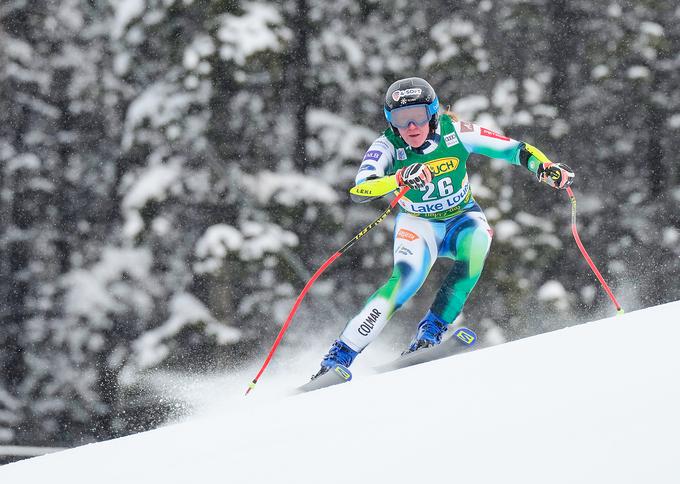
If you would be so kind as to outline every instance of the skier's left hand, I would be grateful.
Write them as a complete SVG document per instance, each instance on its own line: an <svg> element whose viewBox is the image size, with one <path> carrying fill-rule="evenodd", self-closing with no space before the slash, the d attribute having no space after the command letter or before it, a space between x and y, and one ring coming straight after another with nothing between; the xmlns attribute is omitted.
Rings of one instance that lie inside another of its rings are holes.
<svg viewBox="0 0 680 484"><path fill-rule="evenodd" d="M565 164L560 163L545 162L538 166L537 176L539 181L543 182L556 189L565 189L572 183L575 175L571 168Z"/></svg>

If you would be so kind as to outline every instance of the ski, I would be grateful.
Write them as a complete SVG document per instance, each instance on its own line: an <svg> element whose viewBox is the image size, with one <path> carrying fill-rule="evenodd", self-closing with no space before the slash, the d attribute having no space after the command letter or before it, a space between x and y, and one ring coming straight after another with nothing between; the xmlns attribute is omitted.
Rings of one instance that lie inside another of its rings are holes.
<svg viewBox="0 0 680 484"><path fill-rule="evenodd" d="M470 351L477 341L477 334L472 330L464 326L455 330L452 337L436 346L422 349L403 355L392 361L374 368L377 373L382 373L455 355ZM344 366L338 365L324 374L297 388L295 393L302 393L316 390L350 381L352 377L350 370Z"/></svg>
<svg viewBox="0 0 680 484"><path fill-rule="evenodd" d="M352 375L349 369L342 365L338 365L322 375L297 388L297 392L307 392L335 385L347 382L352 379Z"/></svg>
<svg viewBox="0 0 680 484"><path fill-rule="evenodd" d="M409 353L405 354L394 360L374 368L379 373L390 371L427 362L470 351L477 341L477 334L472 330L466 327L462 327L455 330L452 337L436 346L425 348Z"/></svg>

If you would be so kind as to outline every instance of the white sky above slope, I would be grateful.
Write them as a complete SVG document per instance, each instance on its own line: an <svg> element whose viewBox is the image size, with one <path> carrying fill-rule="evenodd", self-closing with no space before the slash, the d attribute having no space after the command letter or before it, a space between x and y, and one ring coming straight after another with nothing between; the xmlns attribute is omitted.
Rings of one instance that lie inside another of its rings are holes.
<svg viewBox="0 0 680 484"><path fill-rule="evenodd" d="M292 397L275 397L256 389L251 396L226 404L222 414L199 417L154 431L56 453L0 467L1 483L127 484L222 483L369 483L450 483L513 482L530 483L680 483L680 417L679 354L676 347L680 338L680 301L380 375L357 374L351 383ZM266 386L266 374L258 385Z"/></svg>

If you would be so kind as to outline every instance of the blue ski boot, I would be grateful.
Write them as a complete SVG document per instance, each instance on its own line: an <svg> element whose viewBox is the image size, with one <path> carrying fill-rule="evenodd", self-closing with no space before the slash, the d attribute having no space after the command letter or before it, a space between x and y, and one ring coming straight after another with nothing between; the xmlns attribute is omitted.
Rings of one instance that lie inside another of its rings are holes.
<svg viewBox="0 0 680 484"><path fill-rule="evenodd" d="M423 348L434 346L440 343L443 335L448 330L448 324L437 317L432 311L428 311L428 312L418 326L417 334L411 342L408 349L403 352L402 356L413 352Z"/></svg>
<svg viewBox="0 0 680 484"><path fill-rule="evenodd" d="M341 365L347 368L351 365L354 359L358 354L358 352L354 350L340 340L336 340L322 361L320 370L312 377L312 380L324 374L336 366Z"/></svg>

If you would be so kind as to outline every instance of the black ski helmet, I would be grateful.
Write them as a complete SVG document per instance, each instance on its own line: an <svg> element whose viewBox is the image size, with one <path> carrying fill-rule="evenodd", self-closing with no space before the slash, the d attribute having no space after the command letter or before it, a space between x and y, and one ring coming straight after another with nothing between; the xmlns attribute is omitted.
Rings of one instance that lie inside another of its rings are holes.
<svg viewBox="0 0 680 484"><path fill-rule="evenodd" d="M385 95L384 108L385 117L395 133L399 135L397 128L390 122L390 112L395 109L406 106L417 105L426 105L430 118L429 125L431 133L436 130L438 123L438 117L439 101L434 89L426 80L418 77L411 77L396 81L389 87Z"/></svg>

